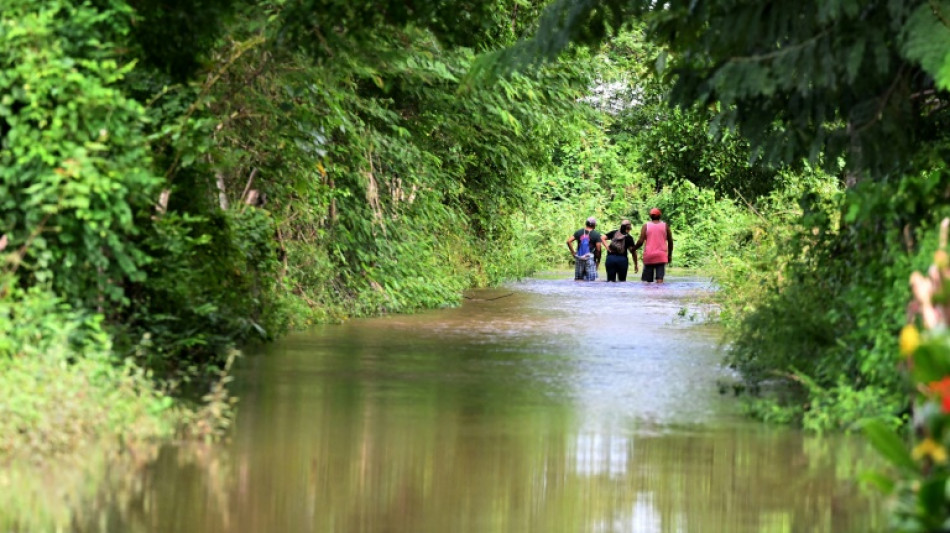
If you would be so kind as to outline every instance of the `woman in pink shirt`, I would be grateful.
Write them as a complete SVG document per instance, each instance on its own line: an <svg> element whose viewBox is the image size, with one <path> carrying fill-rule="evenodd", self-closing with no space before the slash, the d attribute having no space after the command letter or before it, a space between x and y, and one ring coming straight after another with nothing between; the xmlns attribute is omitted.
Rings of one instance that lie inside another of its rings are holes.
<svg viewBox="0 0 950 533"><path fill-rule="evenodd" d="M651 208L650 213L650 221L642 226L639 239L634 248L638 249L643 245L643 257L644 269L641 279L645 282L652 282L663 283L665 275L665 266L672 262L673 246L673 240L672 233L667 223L660 221L662 214L659 208Z"/></svg>

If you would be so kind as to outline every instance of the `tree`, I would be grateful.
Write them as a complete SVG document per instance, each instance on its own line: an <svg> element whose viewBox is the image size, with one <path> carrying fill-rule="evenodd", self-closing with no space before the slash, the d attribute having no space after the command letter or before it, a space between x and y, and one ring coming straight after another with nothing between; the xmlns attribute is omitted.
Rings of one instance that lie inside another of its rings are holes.
<svg viewBox="0 0 950 533"><path fill-rule="evenodd" d="M656 69L674 80L671 102L681 105L715 106L719 125L738 128L767 160L786 163L805 157L835 169L840 155L846 158L849 185L867 177L878 179L904 174L935 148L944 146L947 129L950 43L950 3L918 0L892 1L808 1L748 2L675 0L661 3L645 0L556 0L542 16L537 34L503 55L504 61L527 61L558 56L572 43L601 44L620 28L642 20L647 38L666 49L657 58Z"/></svg>
<svg viewBox="0 0 950 533"><path fill-rule="evenodd" d="M804 420L816 427L834 426L851 417L890 409L901 382L891 362L897 346L894 337L904 311L906 278L934 242L931 228L950 204L948 116L950 65L950 2L917 0L745 1L555 0L543 15L536 36L484 61L491 67L529 64L560 55L574 44L597 45L610 41L625 28L641 24L647 40L659 48L651 68L673 84L667 101L680 107L683 114L713 112L710 131L740 133L751 145L755 157L777 165L797 165L804 159L837 175L848 192L826 207L811 194L800 197L801 214L794 235L781 244L785 264L770 266L769 290L733 309L738 325L732 332L730 360L752 382L778 375L793 376L788 383L803 392L790 405L811 406ZM694 132L671 128L661 139L680 143Z"/></svg>

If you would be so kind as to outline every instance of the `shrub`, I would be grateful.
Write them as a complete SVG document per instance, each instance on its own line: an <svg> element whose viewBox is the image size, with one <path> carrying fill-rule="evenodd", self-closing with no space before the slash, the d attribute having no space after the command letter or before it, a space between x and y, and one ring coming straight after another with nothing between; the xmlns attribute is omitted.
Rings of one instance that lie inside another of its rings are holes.
<svg viewBox="0 0 950 533"><path fill-rule="evenodd" d="M92 442L121 440L128 442L171 435L175 429L174 401L158 389L148 374L128 361L117 364L112 358L111 343L102 326L102 317L77 312L45 290L34 288L24 294L14 291L0 300L0 399L0 461L14 457L39 458L71 452Z"/></svg>

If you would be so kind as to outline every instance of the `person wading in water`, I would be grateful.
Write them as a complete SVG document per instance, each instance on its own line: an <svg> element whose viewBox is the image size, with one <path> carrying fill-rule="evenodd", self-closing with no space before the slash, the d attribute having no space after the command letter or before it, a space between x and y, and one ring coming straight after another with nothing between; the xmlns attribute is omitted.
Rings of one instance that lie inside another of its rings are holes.
<svg viewBox="0 0 950 533"><path fill-rule="evenodd" d="M633 224L628 220L622 220L619 229L610 231L606 235L608 254L605 263L608 282L626 282L629 265L627 256L628 252L633 258L635 273L639 271L634 239L630 233Z"/></svg>
<svg viewBox="0 0 950 533"><path fill-rule="evenodd" d="M657 208L652 208L649 213L651 220L642 226L639 238L634 247L638 249L643 245L643 259L644 267L641 279L645 282L652 282L663 283L665 275L665 266L672 262L673 252L673 239L672 232L667 223L661 221L662 212Z"/></svg>
<svg viewBox="0 0 950 533"><path fill-rule="evenodd" d="M567 246L575 260L575 281L596 281L602 246L606 244L605 238L595 229L597 223L595 217L588 217L585 228L577 230L572 236L567 239ZM576 253L573 247L573 241L578 241L578 249Z"/></svg>

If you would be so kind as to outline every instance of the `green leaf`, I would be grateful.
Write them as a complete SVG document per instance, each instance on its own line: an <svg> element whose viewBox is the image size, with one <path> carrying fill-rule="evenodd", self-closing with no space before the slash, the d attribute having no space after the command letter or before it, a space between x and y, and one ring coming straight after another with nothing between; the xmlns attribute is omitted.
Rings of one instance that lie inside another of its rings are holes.
<svg viewBox="0 0 950 533"><path fill-rule="evenodd" d="M865 423L862 428L871 445L886 459L892 464L897 467L903 469L916 472L917 466L913 460L907 448L907 444L894 431L879 420L872 420Z"/></svg>
<svg viewBox="0 0 950 533"><path fill-rule="evenodd" d="M944 499L946 480L945 476L938 476L937 478L928 480L921 486L918 500L928 516L938 516L944 514L945 501Z"/></svg>
<svg viewBox="0 0 950 533"><path fill-rule="evenodd" d="M933 76L939 88L946 89L950 88L950 30L944 22L945 18L950 12L950 1L922 3L908 20L903 29L902 34L903 41L902 50L907 57L920 63L921 67Z"/></svg>
<svg viewBox="0 0 950 533"><path fill-rule="evenodd" d="M928 383L939 380L950 374L950 358L948 354L946 346L941 345L933 341L923 344L918 347L913 356L913 368L912 373L915 380L924 383Z"/></svg>
<svg viewBox="0 0 950 533"><path fill-rule="evenodd" d="M861 482L872 486L878 489L881 493L886 495L891 493L894 489L896 485L893 479L879 472L864 472L859 477Z"/></svg>

